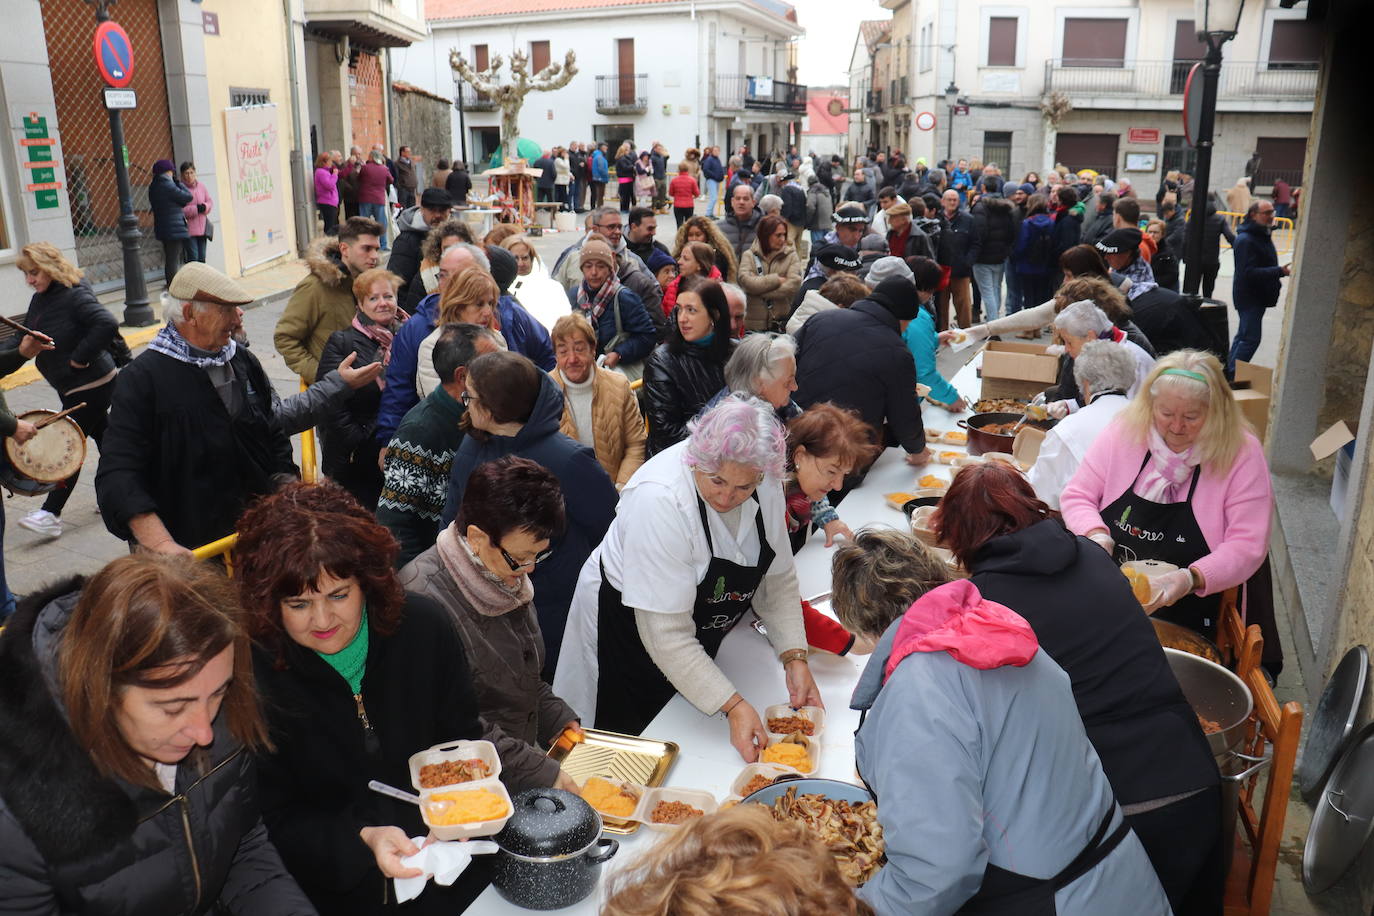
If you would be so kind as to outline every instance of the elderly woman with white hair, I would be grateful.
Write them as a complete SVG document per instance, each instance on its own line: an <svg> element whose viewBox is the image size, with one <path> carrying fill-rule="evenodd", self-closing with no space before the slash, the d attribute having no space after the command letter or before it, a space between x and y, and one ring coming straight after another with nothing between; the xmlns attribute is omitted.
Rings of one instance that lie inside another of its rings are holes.
<svg viewBox="0 0 1374 916"><path fill-rule="evenodd" d="M640 733L677 691L707 716L720 712L728 721L731 741L746 762L756 761L768 738L757 710L742 697L713 660L727 632L751 606L760 617L781 664L791 705L821 705L819 693L809 668L799 591L785 523L785 433L769 403L734 395L689 423L689 437L650 458L624 488L617 514L604 539L584 565L569 614L553 688L580 714L583 724L630 734Z"/></svg>
<svg viewBox="0 0 1374 916"><path fill-rule="evenodd" d="M1058 510L1061 492L1074 474L1091 444L1128 403L1127 393L1136 382L1137 365L1132 355L1124 348L1102 340L1085 342L1073 364L1074 376L1086 406L1062 420L1046 434L1037 458L1028 475L1037 496L1053 509Z"/></svg>
<svg viewBox="0 0 1374 916"><path fill-rule="evenodd" d="M1183 350L1162 357L1134 400L1095 440L1059 499L1064 523L1072 532L1089 537L1118 559L1154 559L1179 567L1155 580L1161 589L1145 611L1213 636L1222 592L1248 581L1266 560L1273 499L1270 477L1262 447L1237 406L1218 360L1207 352Z"/></svg>
<svg viewBox="0 0 1374 916"><path fill-rule="evenodd" d="M1140 386L1153 369L1155 362L1154 358L1137 344L1129 340L1125 331L1115 325L1103 310L1090 300L1081 300L1068 305L1056 315L1053 325L1057 337L1062 343L1064 349L1063 358L1068 361L1068 365L1061 364L1061 376L1066 369L1071 371L1072 365L1086 343L1095 340L1109 341L1125 349L1132 357L1135 367L1135 378L1127 393L1127 397L1134 397ZM1085 402L1079 397L1066 397L1048 405L1051 416L1062 418L1078 410Z"/></svg>

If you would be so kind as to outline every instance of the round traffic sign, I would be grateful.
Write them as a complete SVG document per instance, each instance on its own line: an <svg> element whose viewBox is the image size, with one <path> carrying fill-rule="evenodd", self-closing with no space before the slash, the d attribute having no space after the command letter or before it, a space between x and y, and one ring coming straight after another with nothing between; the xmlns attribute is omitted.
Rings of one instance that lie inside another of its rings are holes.
<svg viewBox="0 0 1374 916"><path fill-rule="evenodd" d="M1203 63L1199 62L1193 65L1188 74L1184 89L1183 112L1183 122L1185 141L1189 146L1196 146L1200 131L1203 88Z"/></svg>
<svg viewBox="0 0 1374 916"><path fill-rule="evenodd" d="M928 131L933 129L936 124L936 118L934 114L928 111L923 111L917 115L914 122L917 128L923 131Z"/></svg>
<svg viewBox="0 0 1374 916"><path fill-rule="evenodd" d="M133 50L129 36L120 25L112 21L106 21L99 24L94 34L94 55L97 68L103 80L110 86L116 88L124 88L131 82L134 66Z"/></svg>

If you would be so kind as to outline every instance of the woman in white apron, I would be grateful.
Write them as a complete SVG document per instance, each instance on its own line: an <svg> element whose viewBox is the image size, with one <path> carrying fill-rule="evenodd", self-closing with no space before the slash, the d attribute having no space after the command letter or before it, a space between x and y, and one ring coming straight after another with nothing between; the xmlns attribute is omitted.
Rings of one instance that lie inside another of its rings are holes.
<svg viewBox="0 0 1374 916"><path fill-rule="evenodd" d="M751 606L766 624L769 639L783 667L792 705L822 705L809 668L799 591L787 535L782 483L785 436L771 406L757 399L733 395L692 422L690 438L658 454L641 467L623 491L615 519L604 540L584 565L569 616L553 688L590 724L621 733L639 734L677 691L706 715L722 713L729 722L731 741L747 762L753 762L768 739L757 710L742 698L713 660L726 634Z"/></svg>

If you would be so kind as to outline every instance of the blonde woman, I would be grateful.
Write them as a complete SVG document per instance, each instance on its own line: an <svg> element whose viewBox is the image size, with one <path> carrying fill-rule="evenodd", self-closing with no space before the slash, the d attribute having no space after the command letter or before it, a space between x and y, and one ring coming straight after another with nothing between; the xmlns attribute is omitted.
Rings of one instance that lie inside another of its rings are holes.
<svg viewBox="0 0 1374 916"><path fill-rule="evenodd" d="M416 393L422 400L440 383L433 365L432 352L443 325L451 323L471 323L486 328L493 333L502 349L507 349L506 341L500 333L497 315L499 288L489 273L477 267L469 267L458 274L442 289L439 302L439 315L434 328L420 343L417 349Z"/></svg>
<svg viewBox="0 0 1374 916"><path fill-rule="evenodd" d="M1131 403L1093 443L1060 499L1064 523L1072 532L1089 537L1118 559L1155 559L1176 565L1178 570L1157 578L1162 593L1145 610L1213 637L1221 592L1248 581L1266 559L1273 499L1269 473L1261 445L1238 408L1216 357L1201 351L1181 350L1162 357Z"/></svg>
<svg viewBox="0 0 1374 916"><path fill-rule="evenodd" d="M507 234L498 244L513 254L517 264L517 276L509 288L509 294L544 327L551 331L558 320L568 314L568 302L566 293L561 284L552 279L529 238L522 233Z"/></svg>
<svg viewBox="0 0 1374 916"><path fill-rule="evenodd" d="M678 228L672 250L674 260L679 258L687 242L693 241L702 242L710 246L714 254L714 262L725 282L734 282L737 274L737 262L732 245L721 231L714 220L704 216L697 215L689 218Z"/></svg>
<svg viewBox="0 0 1374 916"><path fill-rule="evenodd" d="M118 369L109 348L119 332L115 316L97 301L80 268L68 261L54 245L43 241L24 246L16 263L34 293L22 323L39 335L14 336L5 341L0 350L15 350L22 359L33 358L40 373L59 396L63 410L85 403L71 415L86 435L101 444ZM42 507L18 520L19 526L54 539L60 536L63 530L60 516L79 476L79 471L47 494Z"/></svg>

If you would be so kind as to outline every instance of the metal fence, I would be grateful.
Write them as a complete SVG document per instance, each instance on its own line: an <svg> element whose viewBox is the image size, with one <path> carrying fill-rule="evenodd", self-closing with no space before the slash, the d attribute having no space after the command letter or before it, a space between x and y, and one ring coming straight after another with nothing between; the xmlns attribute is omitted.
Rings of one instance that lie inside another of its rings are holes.
<svg viewBox="0 0 1374 916"><path fill-rule="evenodd" d="M1045 63L1045 91L1114 96L1182 96L1193 61L1137 61L1070 59L1051 59ZM1275 66L1253 61L1224 61L1221 68L1218 89L1218 99L1249 99L1310 100L1315 98L1318 76L1317 63Z"/></svg>
<svg viewBox="0 0 1374 916"><path fill-rule="evenodd" d="M495 111L498 107L497 102L486 94L478 91L461 78L455 77L455 91L461 99L463 109L467 111Z"/></svg>
<svg viewBox="0 0 1374 916"><path fill-rule="evenodd" d="M763 77L744 75L718 75L716 79L716 108L723 110L753 109L786 112L805 115L807 102L807 86Z"/></svg>
<svg viewBox="0 0 1374 916"><path fill-rule="evenodd" d="M596 75L595 80L595 90L596 110L603 114L644 113L648 108L647 94L648 78L647 74L612 74L610 75Z"/></svg>
<svg viewBox="0 0 1374 916"><path fill-rule="evenodd" d="M50 66L55 78L52 83L78 263L98 293L119 288L124 284L122 248L116 234L120 214L108 115L101 102L101 81L90 61L92 37L96 26L92 5L81 0L43 0L41 11ZM139 66L135 68L131 85L137 94L138 108L123 113L126 158L133 191L133 205L142 232L141 261L148 279L161 278L163 259L162 245L155 239L147 192L154 160L174 157L163 67L159 20L155 0L127 0L113 8L115 19L127 30L139 52Z"/></svg>

